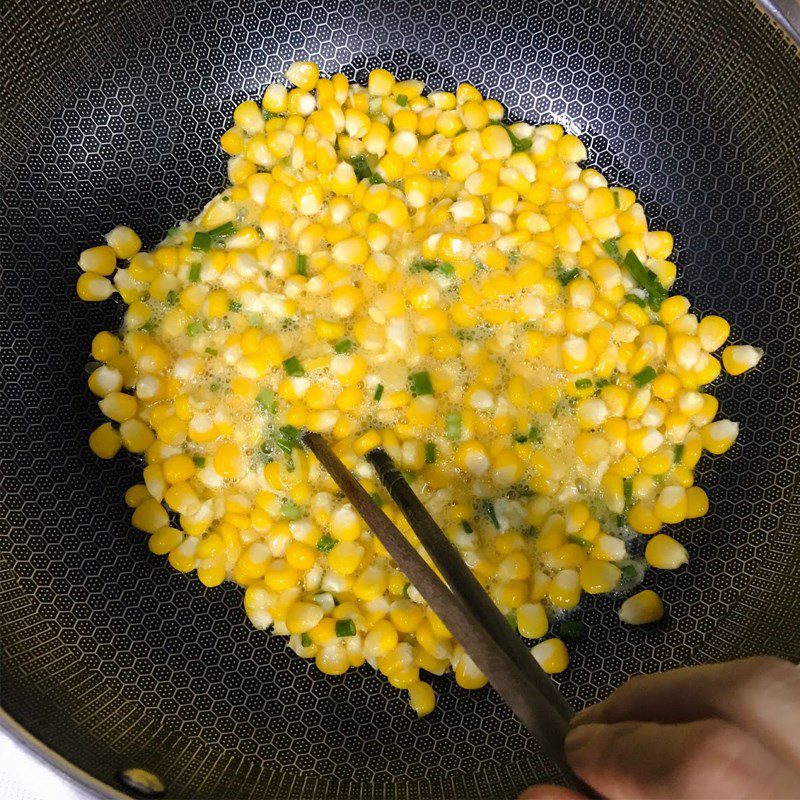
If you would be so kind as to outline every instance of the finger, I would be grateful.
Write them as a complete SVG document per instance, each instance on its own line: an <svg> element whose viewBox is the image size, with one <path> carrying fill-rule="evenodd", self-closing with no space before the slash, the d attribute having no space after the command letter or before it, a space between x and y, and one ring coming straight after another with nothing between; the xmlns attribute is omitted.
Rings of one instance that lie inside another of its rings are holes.
<svg viewBox="0 0 800 800"><path fill-rule="evenodd" d="M778 757L800 767L800 738L795 734L800 726L800 669L784 661L766 657L758 657L733 662L684 668L633 678L604 701L573 717L572 727L593 723L615 723L629 720L661 722L667 724L719 717L747 730Z"/></svg>
<svg viewBox="0 0 800 800"><path fill-rule="evenodd" d="M553 785L544 785L531 786L520 795L518 800L586 800L585 796L564 787Z"/></svg>
<svg viewBox="0 0 800 800"><path fill-rule="evenodd" d="M742 800L755 797L790 798L795 796L796 777L749 734L734 726L718 720L704 720L681 725L664 725L647 722L626 722L615 724L585 724L571 731L566 740L566 757L578 776L604 796L620 800L646 799L653 800L680 798L687 800Z"/></svg>

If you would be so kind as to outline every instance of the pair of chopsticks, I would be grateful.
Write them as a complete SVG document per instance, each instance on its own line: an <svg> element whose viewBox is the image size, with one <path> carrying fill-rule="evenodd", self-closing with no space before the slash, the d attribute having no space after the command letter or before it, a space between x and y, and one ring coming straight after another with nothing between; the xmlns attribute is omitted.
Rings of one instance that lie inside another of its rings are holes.
<svg viewBox="0 0 800 800"><path fill-rule="evenodd" d="M316 433L306 432L301 439L315 455L406 576L463 647L510 708L558 767L570 787L594 795L573 773L564 758L564 743L572 710L555 685L534 659L421 502L387 453L378 447L364 456L375 470L379 479L405 517L447 583L442 581L334 453L323 437Z"/></svg>

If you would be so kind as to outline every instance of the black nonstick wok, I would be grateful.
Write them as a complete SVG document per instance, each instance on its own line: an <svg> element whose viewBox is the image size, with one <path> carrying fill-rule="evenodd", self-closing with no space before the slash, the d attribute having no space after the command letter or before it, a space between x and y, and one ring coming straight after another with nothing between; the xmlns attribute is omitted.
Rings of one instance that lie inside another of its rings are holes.
<svg viewBox="0 0 800 800"><path fill-rule="evenodd" d="M800 512L796 480L800 459L800 53L794 35L754 0L346 1L342 0L0 0L0 255L3 287L0 305L2 492L0 499L0 720L7 730L103 798L130 792L119 773L134 766L158 775L169 797L203 800L504 798L556 773L491 689L463 692L448 675L434 680L440 706L419 721L399 693L367 667L331 678L288 651L284 638L253 630L246 622L239 588L229 584L210 590L149 554L142 534L133 529L121 496L139 475L134 458L100 462L88 451L87 435L101 418L83 372L94 332L120 324L121 305L79 303L74 292L77 254L115 224L131 224L150 246L176 221L193 215L224 183L224 156L216 143L238 101L260 94L296 58L310 58L361 81L371 67L384 66L440 89L467 79L507 104L511 119L560 122L587 142L590 160L615 182L637 189L653 225L675 233L680 277L676 289L688 295L699 312L718 312L733 322L733 339L766 348L759 369L741 378L721 378L715 388L725 415L742 423L740 441L726 456L702 460L697 479L711 494L711 514L681 525L676 533L690 550L691 564L674 573L649 572L644 582L664 596L669 614L653 629L626 629L617 618L618 597L589 598L578 611L588 633L570 645L572 665L557 681L576 709L601 699L632 674L763 652L800 660Z"/></svg>

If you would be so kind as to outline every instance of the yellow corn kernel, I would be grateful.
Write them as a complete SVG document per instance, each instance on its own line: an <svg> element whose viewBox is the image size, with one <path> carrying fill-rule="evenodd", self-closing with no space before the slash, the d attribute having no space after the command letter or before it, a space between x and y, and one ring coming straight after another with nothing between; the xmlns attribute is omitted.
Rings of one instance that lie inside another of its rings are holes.
<svg viewBox="0 0 800 800"><path fill-rule="evenodd" d="M371 95L380 96L387 96L392 94L396 82L394 77L391 73L384 69L373 69L368 76L368 91Z"/></svg>
<svg viewBox="0 0 800 800"><path fill-rule="evenodd" d="M316 627L322 620L324 616L324 612L320 606L314 603L304 602L295 602L287 609L285 623L290 634L300 634L305 633Z"/></svg>
<svg viewBox="0 0 800 800"><path fill-rule="evenodd" d="M759 362L763 355L763 350L749 345L732 345L725 348L722 357L722 361L726 371L731 375L739 375L755 367Z"/></svg>
<svg viewBox="0 0 800 800"><path fill-rule="evenodd" d="M107 233L105 237L107 243L115 253L118 258L123 259L131 259L141 248L141 241L139 237L131 228L124 226L117 226Z"/></svg>
<svg viewBox="0 0 800 800"><path fill-rule="evenodd" d="M128 489L125 494L125 499L126 505L131 508L135 508L142 502L150 497L150 495L145 485L141 484L136 484Z"/></svg>
<svg viewBox="0 0 800 800"><path fill-rule="evenodd" d="M113 458L118 452L122 444L122 439L118 431L109 423L104 423L97 428L90 434L89 441L90 449L99 457L105 459Z"/></svg>
<svg viewBox="0 0 800 800"><path fill-rule="evenodd" d="M411 633L415 631L422 620L424 615L423 608L409 600L402 599L394 602L390 610L390 619L398 631L402 633Z"/></svg>
<svg viewBox="0 0 800 800"><path fill-rule="evenodd" d="M589 559L580 568L580 583L582 590L590 594L596 594L610 592L617 588L621 578L621 571L616 565L604 560Z"/></svg>
<svg viewBox="0 0 800 800"><path fill-rule="evenodd" d="M668 298L662 303L659 312L660 319L666 325L670 325L689 312L690 304L688 299L680 295L676 295Z"/></svg>
<svg viewBox="0 0 800 800"><path fill-rule="evenodd" d="M645 558L651 566L661 569L676 569L688 562L688 554L685 548L673 538L665 534L658 534L648 541L645 551Z"/></svg>
<svg viewBox="0 0 800 800"><path fill-rule="evenodd" d="M138 406L136 398L130 395L120 392L111 392L99 401L98 405L105 416L116 422L121 423L133 417L136 413Z"/></svg>
<svg viewBox="0 0 800 800"><path fill-rule="evenodd" d="M652 590L644 590L628 598L619 609L619 616L622 622L632 625L637 625L653 623L661 619L664 613L664 606L662 601Z"/></svg>
<svg viewBox="0 0 800 800"><path fill-rule="evenodd" d="M105 277L94 272L83 272L78 279L76 288L79 299L89 302L98 302L107 299L114 291L114 285Z"/></svg>
<svg viewBox="0 0 800 800"><path fill-rule="evenodd" d="M129 452L138 453L145 453L155 440L155 436L149 427L140 420L134 418L121 422L119 430L123 445Z"/></svg>
<svg viewBox="0 0 800 800"><path fill-rule="evenodd" d="M456 665L454 672L455 678L459 686L466 689L476 689L481 688L486 685L487 679L465 652L461 657Z"/></svg>
<svg viewBox="0 0 800 800"><path fill-rule="evenodd" d="M628 523L632 529L639 533L646 535L650 535L655 533L661 528L663 520L659 517L655 515L654 510L644 503L640 502L634 505L628 513L627 518ZM669 488L680 488L678 487L666 487Z"/></svg>
<svg viewBox="0 0 800 800"><path fill-rule="evenodd" d="M461 444L454 455L454 461L459 468L475 475L482 475L487 471L491 463L489 457L488 453L483 445L478 440L469 440Z"/></svg>
<svg viewBox="0 0 800 800"><path fill-rule="evenodd" d="M151 534L169 525L169 518L167 513L159 501L151 498L140 503L134 510L132 518L132 524L138 529Z"/></svg>
<svg viewBox="0 0 800 800"><path fill-rule="evenodd" d="M365 656L369 658L382 658L389 654L398 645L398 631L390 621L386 620L379 620L365 636L363 650Z"/></svg>
<svg viewBox="0 0 800 800"><path fill-rule="evenodd" d="M562 570L551 579L548 589L548 596L552 604L558 608L566 609L574 607L578 604L581 590L578 570L569 568Z"/></svg>
<svg viewBox="0 0 800 800"><path fill-rule="evenodd" d="M700 432L701 434L703 447L708 451L717 455L724 453L734 444L739 432L739 424L729 420L719 420L704 426Z"/></svg>
<svg viewBox="0 0 800 800"><path fill-rule="evenodd" d="M82 251L79 257L78 264L81 270L103 276L108 276L112 274L116 268L117 255L113 248L107 245L103 245L90 248Z"/></svg>
<svg viewBox="0 0 800 800"><path fill-rule="evenodd" d="M686 516L690 519L698 518L703 516L708 512L709 504L708 496L702 488L696 486L692 486L686 489L687 511Z"/></svg>
<svg viewBox="0 0 800 800"><path fill-rule="evenodd" d="M349 575L355 572L359 565L364 554L364 548L355 542L339 541L328 554L328 561L332 569L343 575Z"/></svg>
<svg viewBox="0 0 800 800"><path fill-rule="evenodd" d="M435 708L436 696L434 690L430 685L421 681L416 681L407 688L409 704L420 718L430 713Z"/></svg>
<svg viewBox="0 0 800 800"><path fill-rule="evenodd" d="M683 521L686 517L687 508L686 493L685 488L678 486L666 486L660 492L654 504L653 513L662 523L675 524Z"/></svg>
<svg viewBox="0 0 800 800"><path fill-rule="evenodd" d="M540 602L534 603L526 603L518 607L516 611L517 626L520 634L526 638L535 639L543 637L547 632L549 625L548 618L544 607Z"/></svg>
<svg viewBox="0 0 800 800"><path fill-rule="evenodd" d="M214 469L222 478L236 480L242 477L246 469L242 452L235 444L225 442L219 446L214 456L213 461Z"/></svg>
<svg viewBox="0 0 800 800"><path fill-rule="evenodd" d="M537 644L531 649L531 653L534 657L541 668L548 674L554 674L562 672L566 669L569 661L569 657L567 649L562 640L555 638L551 638Z"/></svg>
<svg viewBox="0 0 800 800"><path fill-rule="evenodd" d="M295 62L290 65L285 72L285 76L290 83L302 90L308 92L312 91L315 87L319 79L319 69L317 65L312 62L304 61L306 62Z"/></svg>
<svg viewBox="0 0 800 800"><path fill-rule="evenodd" d="M166 555L179 546L183 542L184 538L183 533L179 530L168 527L163 527L150 536L148 543L148 547L150 551L157 555Z"/></svg>

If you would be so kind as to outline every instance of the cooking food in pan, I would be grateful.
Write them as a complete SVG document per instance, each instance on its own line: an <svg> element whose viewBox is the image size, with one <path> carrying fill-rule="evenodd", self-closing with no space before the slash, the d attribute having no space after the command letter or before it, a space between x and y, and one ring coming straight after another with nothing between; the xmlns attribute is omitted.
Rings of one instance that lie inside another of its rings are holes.
<svg viewBox="0 0 800 800"><path fill-rule="evenodd" d="M548 635L553 618L578 605L582 593L608 593L637 584L646 563L629 557L628 540L647 536L643 561L657 569L677 569L687 561L679 524L708 512L708 497L693 473L704 452L719 456L734 444L739 425L718 415L719 403L705 388L725 370L735 376L757 365L762 352L745 344L728 344L730 325L719 316L691 312L689 298L669 293L677 272L670 232L652 230L633 189L609 185L599 170L586 166L587 152L579 137L555 124L508 123L503 106L466 83L451 94L374 69L365 88L338 74L323 79L313 62L293 63L285 73L293 88L271 84L260 102L243 101L222 141L230 182L193 221L182 222L148 253L130 228L118 227L80 256L79 296L93 302L119 294L126 306L121 331L96 334L89 383L108 421L91 433L90 446L103 459L123 449L143 456L142 480L125 494L135 526L149 535L149 549L211 588L229 579L245 587L244 604L253 626L289 636L290 647L330 675L369 662L407 695L419 715L434 708L434 692L420 675L453 669L459 685L476 689L485 679L299 441L302 429L323 433L398 526L413 536L362 456L378 445L390 453L482 583L548 673L563 671L569 659L562 639ZM622 603L619 616L627 625L655 622L664 612L657 594L643 590Z"/></svg>

